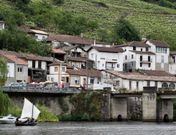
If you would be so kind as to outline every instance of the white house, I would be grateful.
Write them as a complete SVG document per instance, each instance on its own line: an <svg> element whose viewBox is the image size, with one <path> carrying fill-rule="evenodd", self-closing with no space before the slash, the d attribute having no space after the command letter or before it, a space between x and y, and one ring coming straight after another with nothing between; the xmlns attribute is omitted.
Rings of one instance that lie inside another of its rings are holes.
<svg viewBox="0 0 176 135"><path fill-rule="evenodd" d="M49 34L47 32L39 30L31 29L27 32L30 34L35 37L36 41L45 41L48 37Z"/></svg>
<svg viewBox="0 0 176 135"><path fill-rule="evenodd" d="M169 58L170 52L169 45L166 43L162 41L152 40L147 40L146 43L147 44L151 47L151 52L155 53L156 54L156 58L155 62L156 64L156 68L154 69L159 70L163 70L169 72Z"/></svg>
<svg viewBox="0 0 176 135"><path fill-rule="evenodd" d="M4 57L7 61L7 65L8 71L6 85L7 85L13 82L27 82L28 80L28 72L27 61L26 61L23 59L17 57L16 55L12 54L8 54L4 51L0 51L1 58L2 57Z"/></svg>
<svg viewBox="0 0 176 135"><path fill-rule="evenodd" d="M141 70L137 72L125 72L111 71L104 70L102 73L105 79L101 81L106 81L106 83L108 82L111 84L113 84L114 88L115 89L120 92L122 90L127 92L138 91L143 91L143 87L147 87L146 86L150 87L154 86L158 88L167 89L171 89L175 90L176 82L176 77L164 71L154 70Z"/></svg>
<svg viewBox="0 0 176 135"><path fill-rule="evenodd" d="M124 52L123 53L123 70L126 71L133 71L137 69L151 70L155 70L155 53L151 52L151 47L148 45L143 41L134 41L122 45L118 45L116 46L117 48L119 47L123 48Z"/></svg>
<svg viewBox="0 0 176 135"><path fill-rule="evenodd" d="M0 21L0 30L4 30L5 28L5 22L4 21Z"/></svg>
<svg viewBox="0 0 176 135"><path fill-rule="evenodd" d="M120 71L123 71L123 50L122 48L108 47L104 47L92 46L88 51L88 58L93 61L94 61L95 67L95 68L100 70L104 69Z"/></svg>
<svg viewBox="0 0 176 135"><path fill-rule="evenodd" d="M69 79L70 87L75 87L80 88L80 87L85 89L89 88L87 89L93 89L93 90L97 89L101 89L102 88L100 83L101 81L101 72L95 69L80 69L77 68L73 69L68 69L67 72L69 75Z"/></svg>
<svg viewBox="0 0 176 135"><path fill-rule="evenodd" d="M172 74L176 75L176 52L170 52L170 56L169 67L169 72Z"/></svg>

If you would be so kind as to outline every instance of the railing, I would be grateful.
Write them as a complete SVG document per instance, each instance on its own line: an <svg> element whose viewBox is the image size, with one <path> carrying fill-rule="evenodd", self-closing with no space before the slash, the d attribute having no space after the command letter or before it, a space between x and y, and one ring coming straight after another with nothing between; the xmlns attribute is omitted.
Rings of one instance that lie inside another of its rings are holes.
<svg viewBox="0 0 176 135"><path fill-rule="evenodd" d="M24 86L14 87L7 86L0 88L5 92L17 92L21 93L19 92L28 93L66 93L70 94L79 93L81 92L81 90L77 88L69 88L71 87L66 88L50 87L42 87L36 86L38 87L34 86L30 86L26 85L28 86Z"/></svg>

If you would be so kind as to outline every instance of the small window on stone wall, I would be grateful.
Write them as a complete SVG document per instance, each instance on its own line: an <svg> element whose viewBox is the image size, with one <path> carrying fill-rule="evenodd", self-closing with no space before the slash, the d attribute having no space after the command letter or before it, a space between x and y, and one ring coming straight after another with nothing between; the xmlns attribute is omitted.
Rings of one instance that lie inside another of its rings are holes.
<svg viewBox="0 0 176 135"><path fill-rule="evenodd" d="M170 83L169 86L170 89L175 89L175 84L174 83Z"/></svg>
<svg viewBox="0 0 176 135"><path fill-rule="evenodd" d="M168 84L165 82L163 83L162 84L162 88L168 88Z"/></svg>

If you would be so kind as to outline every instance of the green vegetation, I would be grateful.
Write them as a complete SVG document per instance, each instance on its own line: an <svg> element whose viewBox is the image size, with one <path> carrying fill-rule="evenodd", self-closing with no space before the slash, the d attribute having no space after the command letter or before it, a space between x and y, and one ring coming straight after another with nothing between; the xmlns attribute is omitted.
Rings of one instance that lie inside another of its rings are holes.
<svg viewBox="0 0 176 135"><path fill-rule="evenodd" d="M8 70L7 67L6 60L2 58L0 58L0 87L4 85L7 78L7 74Z"/></svg>
<svg viewBox="0 0 176 135"><path fill-rule="evenodd" d="M4 94L0 89L0 115L4 115L8 113L8 107L10 103L10 101L8 97L8 95Z"/></svg>
<svg viewBox="0 0 176 135"><path fill-rule="evenodd" d="M57 116L51 112L50 112L46 106L38 104L37 106L41 112L39 116L38 121L43 122L58 122L59 120Z"/></svg>
<svg viewBox="0 0 176 135"><path fill-rule="evenodd" d="M101 102L102 94L99 92L85 92L87 93L82 92L82 93L75 95L71 98L71 102L74 108L71 113L72 114L64 114L60 116L59 117L61 121L96 121L100 120L101 112Z"/></svg>
<svg viewBox="0 0 176 135"><path fill-rule="evenodd" d="M141 38L144 37L148 37L154 39L165 41L170 45L172 50L176 50L176 11L173 7L167 6L163 7L163 5L156 3L149 3L153 0L148 0L150 2L146 2L147 0L107 0L64 0L31 0L30 2L19 4L22 6L15 5L13 0L0 0L0 18L6 22L9 29L24 24L33 27L41 27L53 32L60 33L79 35L83 33L84 37L86 37L94 39L112 43L112 42L118 44L127 40L117 36L115 32L117 23L121 18L125 21L131 26L135 28L135 34L138 30ZM157 0L157 2L169 2L175 6L175 0ZM137 38L131 38L130 34L128 38L132 40Z"/></svg>

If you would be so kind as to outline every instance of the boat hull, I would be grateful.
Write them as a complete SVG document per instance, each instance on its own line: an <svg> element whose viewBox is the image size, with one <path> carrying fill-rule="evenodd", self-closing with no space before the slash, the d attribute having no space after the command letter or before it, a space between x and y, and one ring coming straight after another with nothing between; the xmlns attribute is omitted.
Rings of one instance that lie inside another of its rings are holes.
<svg viewBox="0 0 176 135"><path fill-rule="evenodd" d="M21 121L16 121L15 124L17 126L33 126L37 125L37 122L35 121L30 121L28 120L23 122Z"/></svg>

